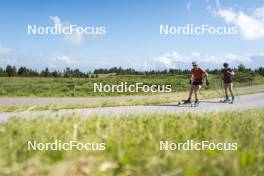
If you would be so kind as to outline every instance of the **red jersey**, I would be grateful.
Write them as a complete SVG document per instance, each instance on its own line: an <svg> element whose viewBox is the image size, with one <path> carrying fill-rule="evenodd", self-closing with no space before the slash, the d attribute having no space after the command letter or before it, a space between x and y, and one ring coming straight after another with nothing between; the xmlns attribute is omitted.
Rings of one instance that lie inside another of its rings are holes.
<svg viewBox="0 0 264 176"><path fill-rule="evenodd" d="M191 71L195 81L202 81L205 73L205 71L200 68L196 68L198 69L192 69Z"/></svg>

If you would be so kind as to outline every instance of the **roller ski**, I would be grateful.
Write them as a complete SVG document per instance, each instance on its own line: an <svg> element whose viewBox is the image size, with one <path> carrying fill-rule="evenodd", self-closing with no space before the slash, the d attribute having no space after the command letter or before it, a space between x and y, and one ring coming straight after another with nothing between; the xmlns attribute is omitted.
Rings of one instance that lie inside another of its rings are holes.
<svg viewBox="0 0 264 176"><path fill-rule="evenodd" d="M220 103L226 103L233 104L235 99L233 96L231 100L230 101L229 97L227 97L223 100L220 100Z"/></svg>
<svg viewBox="0 0 264 176"><path fill-rule="evenodd" d="M187 105L193 103L188 99L186 100L181 100L180 103L179 101L177 105L179 106L180 105Z"/></svg>
<svg viewBox="0 0 264 176"><path fill-rule="evenodd" d="M197 100L190 106L193 107L198 107L200 102Z"/></svg>
<svg viewBox="0 0 264 176"><path fill-rule="evenodd" d="M188 106L193 107L197 107L199 105L199 101L197 100L194 102L193 102L190 100L183 100L179 102L178 102L177 106L184 106L188 107L186 106L190 107Z"/></svg>

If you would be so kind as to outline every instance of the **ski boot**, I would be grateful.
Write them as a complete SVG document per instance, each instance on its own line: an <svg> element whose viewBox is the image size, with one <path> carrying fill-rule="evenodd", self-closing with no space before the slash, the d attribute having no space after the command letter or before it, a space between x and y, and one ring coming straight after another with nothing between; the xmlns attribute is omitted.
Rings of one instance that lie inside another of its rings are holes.
<svg viewBox="0 0 264 176"><path fill-rule="evenodd" d="M183 104L190 104L191 103L191 99L189 97L187 100L183 101Z"/></svg>
<svg viewBox="0 0 264 176"><path fill-rule="evenodd" d="M194 103L193 102L192 107L197 107L199 104L200 103L198 99L196 99Z"/></svg>
<svg viewBox="0 0 264 176"><path fill-rule="evenodd" d="M235 99L234 95L233 97L232 95L232 99L230 103L233 104Z"/></svg>

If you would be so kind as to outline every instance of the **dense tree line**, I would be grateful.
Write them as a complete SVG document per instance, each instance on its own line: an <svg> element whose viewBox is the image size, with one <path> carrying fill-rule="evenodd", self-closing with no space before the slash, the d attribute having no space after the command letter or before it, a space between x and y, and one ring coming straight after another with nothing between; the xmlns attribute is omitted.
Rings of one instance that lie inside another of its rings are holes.
<svg viewBox="0 0 264 176"><path fill-rule="evenodd" d="M16 77L14 76L21 77L74 77L78 78L78 77L82 78L93 77L91 78L99 76L97 74L93 74L90 72L83 72L78 69L73 69L67 68L61 72L62 71L51 71L47 68L39 72L39 71L24 67L19 67L18 70L15 66L7 65L5 69L1 68L0 69L0 76L3 77Z"/></svg>
<svg viewBox="0 0 264 176"><path fill-rule="evenodd" d="M92 72L83 72L78 69L74 69L66 68L65 70L61 71L51 71L47 68L41 71L34 70L29 68L23 67L16 68L15 66L8 65L4 68L0 68L0 77L55 77L63 77L68 78L66 77L87 78L91 78L98 77L98 74L103 74L136 75L142 75L163 74L180 74L184 75L186 74L190 74L190 70L173 69L163 70L140 71L136 71L136 70L131 68L125 69L124 69L120 67L115 67L107 69L96 69ZM247 68L243 65L242 64L237 67L239 68L234 68L235 72L237 72L241 75L246 76L245 75L249 77L254 75L257 74L264 76L264 67L261 67L257 69L253 70L249 68ZM214 70L207 70L209 74L216 74L220 73L221 70L217 69L212 69Z"/></svg>

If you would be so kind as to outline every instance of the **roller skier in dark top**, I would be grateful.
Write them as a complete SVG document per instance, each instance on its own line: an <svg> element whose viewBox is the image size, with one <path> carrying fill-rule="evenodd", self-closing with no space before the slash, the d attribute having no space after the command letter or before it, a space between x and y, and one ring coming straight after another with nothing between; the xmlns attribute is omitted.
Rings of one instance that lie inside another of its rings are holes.
<svg viewBox="0 0 264 176"><path fill-rule="evenodd" d="M228 89L230 93L232 98L232 102L233 102L235 98L233 92L233 76L235 75L234 71L230 68L229 67L228 63L224 63L223 66L224 67L221 71L222 75L223 75L223 79L224 87L225 97L224 102L226 102L230 101L228 94Z"/></svg>

